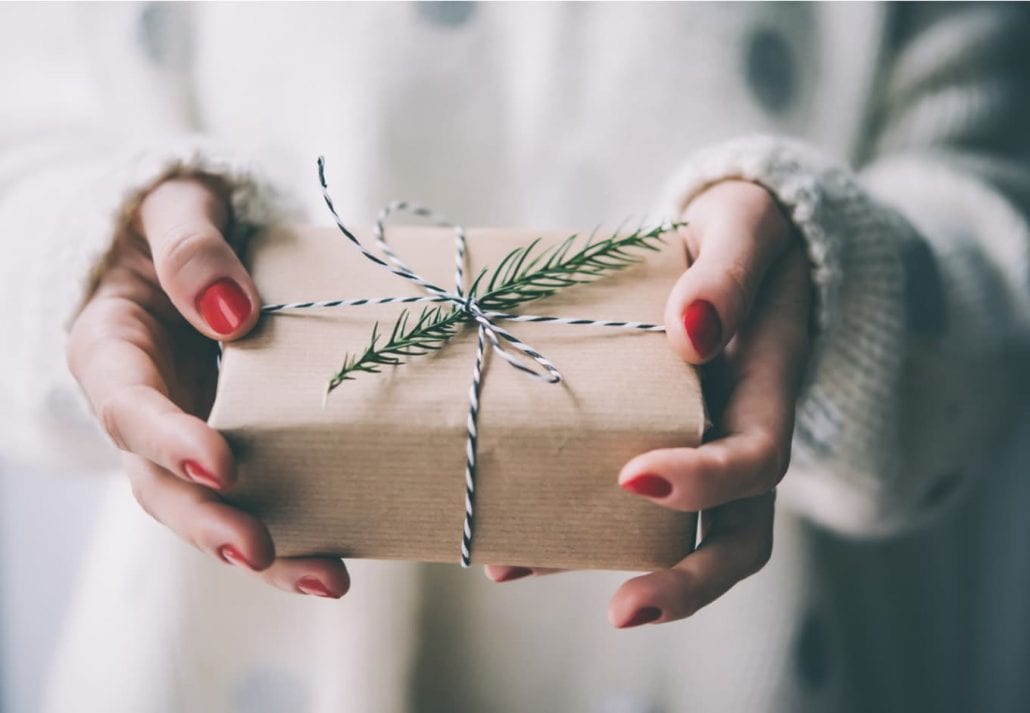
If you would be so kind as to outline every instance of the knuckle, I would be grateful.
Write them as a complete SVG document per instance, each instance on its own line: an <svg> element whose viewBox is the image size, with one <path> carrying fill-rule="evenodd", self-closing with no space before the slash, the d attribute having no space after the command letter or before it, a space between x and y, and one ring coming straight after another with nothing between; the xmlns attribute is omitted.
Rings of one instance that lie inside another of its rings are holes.
<svg viewBox="0 0 1030 713"><path fill-rule="evenodd" d="M675 613L677 618L690 617L700 609L702 604L699 594L701 582L695 574L685 569L677 568L670 570L677 609Z"/></svg>
<svg viewBox="0 0 1030 713"><path fill-rule="evenodd" d="M141 476L138 472L134 475L130 468L130 474L129 479L131 492L134 498L142 510L150 517L157 522L162 522L153 505L151 494L153 489L145 482L145 477Z"/></svg>
<svg viewBox="0 0 1030 713"><path fill-rule="evenodd" d="M109 336L113 339L125 343L141 352L150 362L157 366L161 374L173 373L172 364L173 352L168 331L162 327L160 320L155 314L140 304L125 299L119 306L121 319L110 325Z"/></svg>
<svg viewBox="0 0 1030 713"><path fill-rule="evenodd" d="M100 345L104 343L110 333L110 325L112 321L108 316L106 303L110 300L93 298L83 309L71 324L65 344L65 361L70 372L81 384Z"/></svg>
<svg viewBox="0 0 1030 713"><path fill-rule="evenodd" d="M117 342L122 342L141 350L146 351L151 348L156 325L153 316L138 304L127 302L119 307L121 311L117 321L113 320L107 327L107 339Z"/></svg>
<svg viewBox="0 0 1030 713"><path fill-rule="evenodd" d="M176 274L206 251L210 250L215 243L215 237L209 232L177 225L171 227L165 231L159 243L160 249L155 254L155 262L164 274Z"/></svg>
<svg viewBox="0 0 1030 713"><path fill-rule="evenodd" d="M64 354L66 367L71 374L78 382L82 383L82 357L85 346L83 340L81 317L74 322L72 326L65 344Z"/></svg>
<svg viewBox="0 0 1030 713"><path fill-rule="evenodd" d="M193 513L190 519L193 524L189 532L183 536L196 547L207 552L216 552L222 543L216 514L211 512L202 502L193 503Z"/></svg>
<svg viewBox="0 0 1030 713"><path fill-rule="evenodd" d="M181 531L176 531L176 535L183 541L202 553L213 556L217 559L221 559L218 550L219 545L213 542L201 532L191 527Z"/></svg>
<svg viewBox="0 0 1030 713"><path fill-rule="evenodd" d="M763 569L766 564L770 561L772 553L772 538L763 536L755 543L752 554L747 573L748 576L752 575Z"/></svg>
<svg viewBox="0 0 1030 713"><path fill-rule="evenodd" d="M133 497L144 510L147 510L146 489L139 478L133 476L130 471L129 480L131 492Z"/></svg>
<svg viewBox="0 0 1030 713"><path fill-rule="evenodd" d="M732 470L735 464L735 458L733 453L727 447L712 451L709 455L707 464L709 472L705 475L712 477L720 477L724 474Z"/></svg>
<svg viewBox="0 0 1030 713"><path fill-rule="evenodd" d="M771 433L765 433L756 437L755 454L755 474L759 492L766 492L776 485L782 478L786 472L790 458L790 443L788 439L779 438Z"/></svg>
<svg viewBox="0 0 1030 713"><path fill-rule="evenodd" d="M120 416L126 403L124 391L120 390L99 403L96 408L97 417L104 430L120 450L127 451L127 445L120 428Z"/></svg>
<svg viewBox="0 0 1030 713"><path fill-rule="evenodd" d="M275 588L291 593L296 591L291 578L285 568L273 565L258 573L257 577L266 584Z"/></svg>
<svg viewBox="0 0 1030 713"><path fill-rule="evenodd" d="M743 310L749 302L749 297L752 292L752 272L749 266L743 262L738 260L729 264L725 270L724 275L726 279L725 286L736 312Z"/></svg>

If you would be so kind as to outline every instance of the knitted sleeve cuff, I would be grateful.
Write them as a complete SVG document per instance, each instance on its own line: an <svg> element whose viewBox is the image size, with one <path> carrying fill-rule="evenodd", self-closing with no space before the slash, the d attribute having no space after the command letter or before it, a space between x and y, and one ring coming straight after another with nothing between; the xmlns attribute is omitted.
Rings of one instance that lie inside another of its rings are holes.
<svg viewBox="0 0 1030 713"><path fill-rule="evenodd" d="M223 147L201 137L184 137L135 151L117 162L114 169L106 173L90 189L85 201L94 217L91 234L86 236L85 245L66 246L65 257L75 263L61 271L81 279L81 298L70 304L66 324L74 318L94 289L106 255L115 239L123 233L146 193L168 178L202 175L218 178L227 189L231 220L226 238L235 246L240 245L251 232L290 212L285 199L265 178L255 165L232 154Z"/></svg>
<svg viewBox="0 0 1030 713"><path fill-rule="evenodd" d="M777 198L805 243L815 295L813 306L817 335L797 413L791 470L780 489L781 501L799 506L808 517L840 531L865 534L895 530L905 517L898 491L911 486L897 481L901 456L897 432L899 381L905 354L905 274L902 256L905 245L917 236L903 216L870 198L855 174L805 145L790 140L761 136L739 139L706 148L691 158L669 183L662 206L679 214L694 197L711 184L730 179L748 180L762 185Z"/></svg>
<svg viewBox="0 0 1030 713"><path fill-rule="evenodd" d="M61 144L42 152L28 146L26 165L31 167L0 202L0 225L6 235L22 236L7 247L14 254L0 286L0 294L21 307L7 312L1 321L4 334L18 334L18 348L4 357L5 376L0 381L0 399L11 406L1 417L0 452L12 460L39 468L89 470L108 467L113 461L111 449L97 426L83 395L65 365L66 330L94 289L109 252L146 192L167 177L203 174L218 177L228 189L233 219L228 239L236 241L288 210L288 205L251 164L201 138L186 137L126 150L100 144L76 152Z"/></svg>

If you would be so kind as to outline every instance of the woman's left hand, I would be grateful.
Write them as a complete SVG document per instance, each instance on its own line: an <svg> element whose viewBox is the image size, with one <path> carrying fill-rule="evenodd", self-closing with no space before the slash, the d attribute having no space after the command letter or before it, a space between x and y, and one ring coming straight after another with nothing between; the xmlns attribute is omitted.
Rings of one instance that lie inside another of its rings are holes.
<svg viewBox="0 0 1030 713"><path fill-rule="evenodd" d="M635 577L621 585L609 604L609 620L619 628L686 618L765 565L771 555L774 489L787 470L794 424L794 409L809 350L810 280L802 244L771 194L759 185L744 181L726 181L711 186L692 201L685 212L684 242L691 266L672 289L664 318L671 347L686 361L703 366L705 394L714 424L713 439L696 448L659 449L638 456L624 466L617 480L622 488L675 510L701 512L702 539L698 548L672 568ZM498 582L548 571L488 565L486 575Z"/></svg>

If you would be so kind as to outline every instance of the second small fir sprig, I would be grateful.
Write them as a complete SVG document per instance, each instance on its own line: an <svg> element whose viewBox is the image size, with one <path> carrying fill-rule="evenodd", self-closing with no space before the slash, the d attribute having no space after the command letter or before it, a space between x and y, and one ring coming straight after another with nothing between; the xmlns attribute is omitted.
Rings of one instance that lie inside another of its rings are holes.
<svg viewBox="0 0 1030 713"><path fill-rule="evenodd" d="M658 250L666 233L681 227L683 223L670 223L647 230L639 229L625 235L614 234L599 240L587 240L585 245L576 249L577 235L570 236L557 245L547 249L539 249L539 239L508 253L492 271L484 268L470 285L468 293L486 311L505 311L527 302L548 297L562 289L595 281L639 262L639 250ZM327 394L347 380L353 379L358 372L378 373L382 366L403 364L405 359L438 350L455 334L461 325L474 319L468 312L457 306L425 307L414 320L409 310L402 312L385 341L378 322L374 325L369 342L364 351L346 356L342 366L328 381Z"/></svg>

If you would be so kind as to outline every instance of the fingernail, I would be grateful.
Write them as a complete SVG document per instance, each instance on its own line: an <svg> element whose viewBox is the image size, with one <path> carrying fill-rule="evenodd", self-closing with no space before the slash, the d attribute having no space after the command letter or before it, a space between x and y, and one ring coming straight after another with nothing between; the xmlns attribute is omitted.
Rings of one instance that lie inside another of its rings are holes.
<svg viewBox="0 0 1030 713"><path fill-rule="evenodd" d="M296 587L298 591L304 594L329 598L336 598L334 594L319 580L313 576L306 576L299 579L296 583Z"/></svg>
<svg viewBox="0 0 1030 713"><path fill-rule="evenodd" d="M672 490L672 484L664 478L660 476L652 474L640 474L621 484L622 488L635 494L653 497L664 497L670 494Z"/></svg>
<svg viewBox="0 0 1030 713"><path fill-rule="evenodd" d="M216 490L222 489L223 485L215 476L201 466L196 462L192 460L187 460L182 463L183 470L189 479L194 482L209 488Z"/></svg>
<svg viewBox="0 0 1030 713"><path fill-rule="evenodd" d="M655 621L661 617L662 613L660 609L653 607L645 607L638 610L625 622L619 628L627 628L637 626Z"/></svg>
<svg viewBox="0 0 1030 713"><path fill-rule="evenodd" d="M523 567L512 567L502 577L496 580L497 583L506 582L526 577L532 575L532 569Z"/></svg>
<svg viewBox="0 0 1030 713"><path fill-rule="evenodd" d="M228 278L223 278L208 286L201 294L196 303L197 308L205 322L217 333L223 335L232 333L247 319L251 311L251 302L236 282Z"/></svg>
<svg viewBox="0 0 1030 713"><path fill-rule="evenodd" d="M256 571L256 569L236 548L231 545L223 545L218 551L219 556L227 563L237 566L241 566Z"/></svg>
<svg viewBox="0 0 1030 713"><path fill-rule="evenodd" d="M720 344L722 327L718 313L710 302L703 300L697 300L686 308L683 314L683 324L686 332L696 352L703 358L709 356Z"/></svg>

